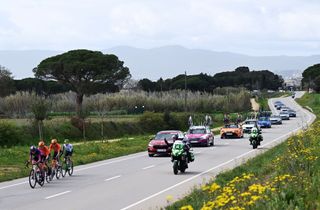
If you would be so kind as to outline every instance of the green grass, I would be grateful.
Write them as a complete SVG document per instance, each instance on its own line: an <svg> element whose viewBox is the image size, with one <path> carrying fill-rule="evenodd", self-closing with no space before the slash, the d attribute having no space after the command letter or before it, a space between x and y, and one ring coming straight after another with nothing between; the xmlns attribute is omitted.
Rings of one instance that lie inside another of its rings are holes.
<svg viewBox="0 0 320 210"><path fill-rule="evenodd" d="M320 181L320 146L319 142L320 128L320 122L318 121L308 130L290 138L286 142L282 143L260 155L247 161L246 163L229 171L218 174L214 181L211 182L199 189L195 189L186 197L165 208L170 210L183 209L203 209L207 210L212 209L238 209L242 208L247 209L320 209L320 191L319 187ZM317 116L320 117L320 94L307 94L297 101L303 106L308 106L312 108ZM252 174L252 178L244 179L248 174ZM259 192L253 189L260 188ZM249 193L246 198L244 193Z"/></svg>

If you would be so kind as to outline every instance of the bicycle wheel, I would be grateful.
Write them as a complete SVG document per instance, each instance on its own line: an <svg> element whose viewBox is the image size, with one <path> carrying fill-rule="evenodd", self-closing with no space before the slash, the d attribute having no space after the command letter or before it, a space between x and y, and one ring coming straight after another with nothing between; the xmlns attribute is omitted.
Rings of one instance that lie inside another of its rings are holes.
<svg viewBox="0 0 320 210"><path fill-rule="evenodd" d="M45 185L44 184L45 178L44 179L43 175L41 171L37 171L36 173L36 177L37 183L41 186Z"/></svg>
<svg viewBox="0 0 320 210"><path fill-rule="evenodd" d="M59 179L60 179L60 178L62 174L62 167L60 166L58 166L56 170L56 178Z"/></svg>
<svg viewBox="0 0 320 210"><path fill-rule="evenodd" d="M66 177L65 176L67 172L67 164L64 162L63 161L61 166L62 170L62 174L61 172L62 177Z"/></svg>
<svg viewBox="0 0 320 210"><path fill-rule="evenodd" d="M73 162L74 161L70 160L68 168L68 172L69 176L72 176L73 172Z"/></svg>
<svg viewBox="0 0 320 210"><path fill-rule="evenodd" d="M33 169L32 168L29 174L29 183L31 188L35 188L37 182L35 174L35 170Z"/></svg>

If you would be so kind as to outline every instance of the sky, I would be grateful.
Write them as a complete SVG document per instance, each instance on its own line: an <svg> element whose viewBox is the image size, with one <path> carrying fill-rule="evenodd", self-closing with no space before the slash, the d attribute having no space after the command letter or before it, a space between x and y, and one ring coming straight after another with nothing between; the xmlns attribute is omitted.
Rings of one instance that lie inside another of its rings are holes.
<svg viewBox="0 0 320 210"><path fill-rule="evenodd" d="M108 49L117 46L129 46L141 48L150 48L169 45L179 45L193 49L207 49L217 51L224 51L240 53L250 55L307 55L320 54L320 1L316 0L184 0L35 0L0 0L0 50L29 50L33 49L50 50L60 50L65 51L82 48L96 50Z"/></svg>

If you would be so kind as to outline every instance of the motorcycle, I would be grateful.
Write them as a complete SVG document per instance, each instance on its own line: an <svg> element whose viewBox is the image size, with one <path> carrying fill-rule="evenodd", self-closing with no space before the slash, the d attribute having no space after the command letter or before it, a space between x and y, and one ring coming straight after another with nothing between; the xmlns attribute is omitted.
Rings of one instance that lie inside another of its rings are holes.
<svg viewBox="0 0 320 210"><path fill-rule="evenodd" d="M171 160L173 163L173 171L175 175L178 174L179 169L183 174L185 171L188 167L188 161L189 163L187 151L185 151L185 146L183 142L178 140L176 141L175 141L172 147ZM192 160L192 155L191 158ZM191 152L190 154L192 154Z"/></svg>
<svg viewBox="0 0 320 210"><path fill-rule="evenodd" d="M263 141L263 139L262 135L261 135L258 133L251 133L249 140L251 145L252 145L253 149L255 149L259 146L261 141Z"/></svg>

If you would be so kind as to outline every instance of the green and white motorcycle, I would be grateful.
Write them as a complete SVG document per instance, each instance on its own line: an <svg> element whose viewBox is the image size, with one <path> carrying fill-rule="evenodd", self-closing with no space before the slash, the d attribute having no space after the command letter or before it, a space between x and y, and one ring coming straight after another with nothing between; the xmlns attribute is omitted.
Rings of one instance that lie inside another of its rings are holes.
<svg viewBox="0 0 320 210"><path fill-rule="evenodd" d="M175 175L178 174L178 171L181 171L183 174L188 167L189 158L190 158L190 162L194 160L193 152L192 154L189 150L189 157L187 152L185 149L186 145L181 141L180 140L176 140L173 145L172 147L171 160L173 163L173 171Z"/></svg>
<svg viewBox="0 0 320 210"><path fill-rule="evenodd" d="M254 127L251 131L250 138L249 137L250 145L252 145L253 149L255 149L259 146L257 145L260 145L260 142L264 140L263 139L262 135L260 135L258 129Z"/></svg>

